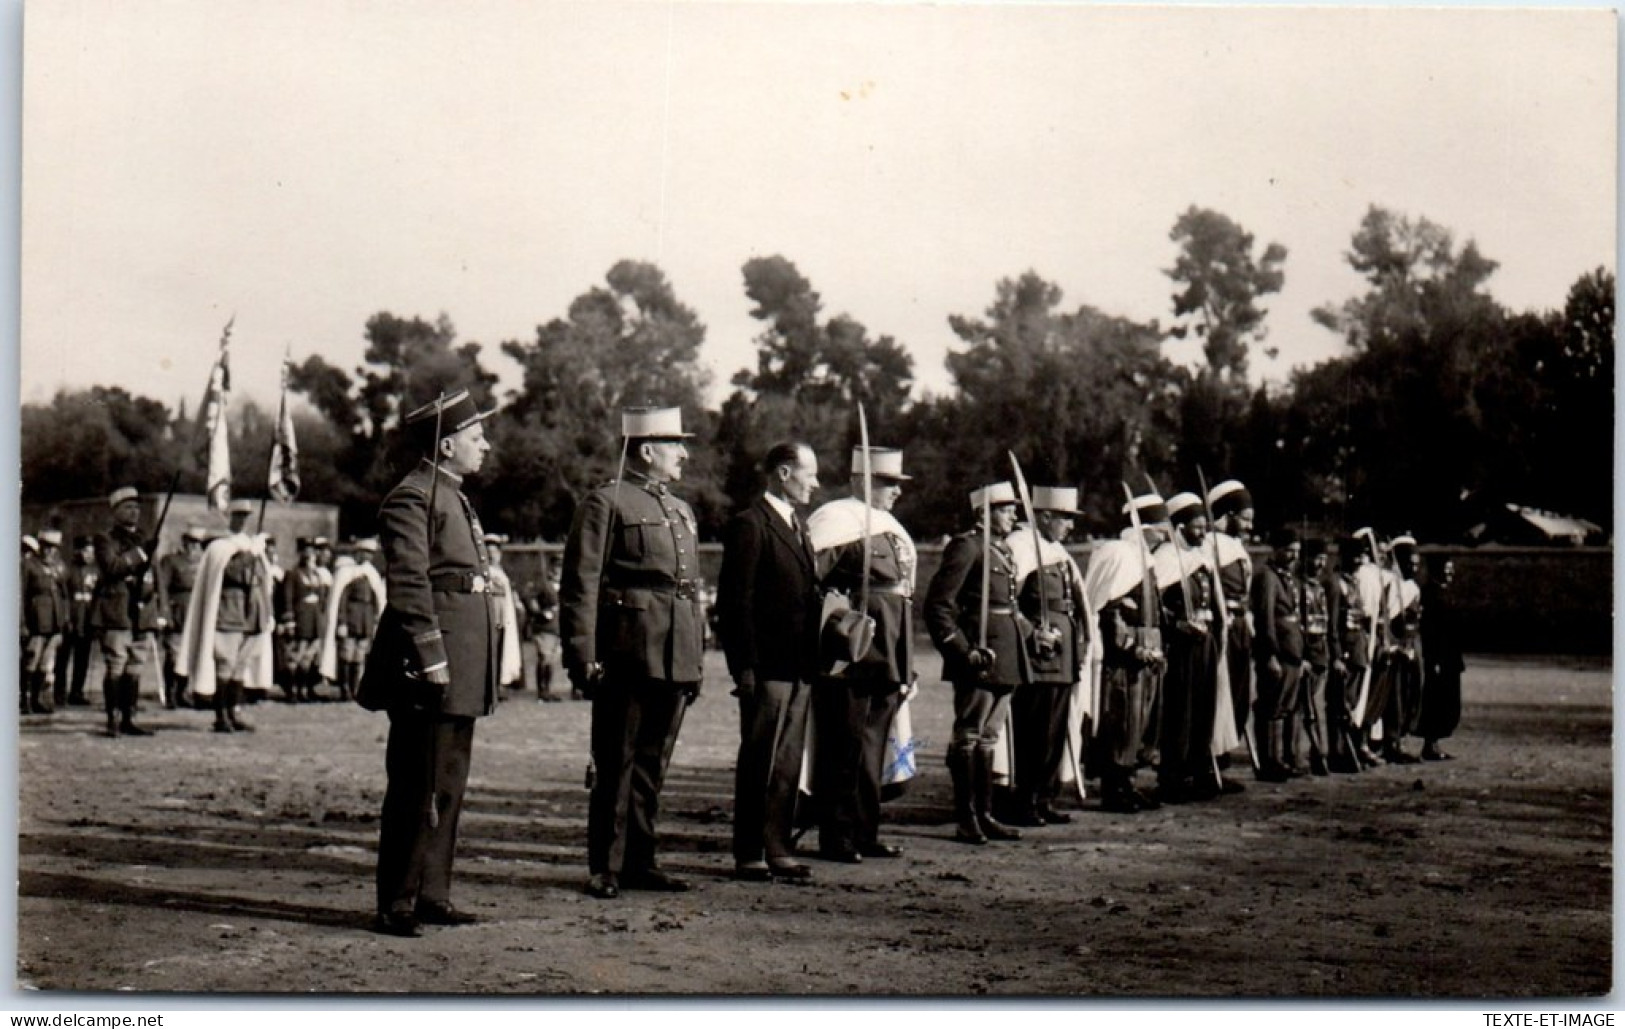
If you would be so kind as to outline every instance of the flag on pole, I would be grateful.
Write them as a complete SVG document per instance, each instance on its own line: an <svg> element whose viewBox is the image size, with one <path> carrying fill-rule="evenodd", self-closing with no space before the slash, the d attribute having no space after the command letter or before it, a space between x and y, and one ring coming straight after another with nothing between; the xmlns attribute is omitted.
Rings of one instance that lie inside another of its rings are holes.
<svg viewBox="0 0 1625 1029"><path fill-rule="evenodd" d="M228 509L231 498L231 477L227 417L230 390L229 349L230 334L234 320L234 315L223 331L218 356L211 373L202 411L203 425L207 434L206 490L209 506L223 513Z"/></svg>
<svg viewBox="0 0 1625 1029"><path fill-rule="evenodd" d="M298 455L294 427L288 401L290 371L290 357L285 353L281 368L281 398L268 475L268 495L281 503L291 503L297 495L301 484L298 469Z"/></svg>

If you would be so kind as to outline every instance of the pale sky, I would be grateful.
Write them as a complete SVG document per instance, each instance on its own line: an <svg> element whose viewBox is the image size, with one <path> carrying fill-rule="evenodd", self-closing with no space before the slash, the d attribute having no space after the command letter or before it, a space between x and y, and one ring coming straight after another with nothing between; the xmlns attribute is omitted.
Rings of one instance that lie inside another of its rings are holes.
<svg viewBox="0 0 1625 1029"><path fill-rule="evenodd" d="M21 399L44 402L57 388L108 384L195 409L222 326L233 313L235 387L273 404L283 348L354 368L369 314L447 315L512 388L518 379L496 344L533 335L624 257L656 262L709 329L704 351L720 401L732 372L755 363L740 267L752 256L787 256L823 296L826 317L845 312L912 351L920 388L946 392L950 314L981 315L1000 280L1032 269L1063 287L1065 310L1086 303L1130 318L1171 320L1172 223L1189 204L1215 208L1288 251L1285 290L1267 301L1275 365L1255 351L1255 373L1272 377L1339 352L1340 340L1308 319L1311 308L1360 291L1342 256L1369 203L1435 220L1501 263L1490 289L1513 309L1557 308L1580 273L1615 263L1616 23L1613 11L896 5L249 0L33 0L25 18ZM1169 349L1176 360L1193 356L1195 341Z"/></svg>

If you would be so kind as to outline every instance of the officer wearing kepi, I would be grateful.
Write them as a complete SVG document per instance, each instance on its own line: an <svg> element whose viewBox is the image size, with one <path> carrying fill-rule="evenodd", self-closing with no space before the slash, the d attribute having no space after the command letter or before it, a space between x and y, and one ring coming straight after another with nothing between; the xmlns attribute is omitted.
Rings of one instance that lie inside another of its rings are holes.
<svg viewBox="0 0 1625 1029"><path fill-rule="evenodd" d="M490 449L482 424L490 412L481 412L467 390L457 390L405 415L404 429L421 441L424 458L386 497L378 513L379 537L386 564L387 600L358 690L357 701L370 710L388 710L390 725L386 754L387 787L381 818L377 876L377 931L396 936L418 937L421 924L465 925L477 919L450 902L450 879L459 818L470 766L475 720L495 711L498 632L488 585L488 565L480 522L460 488L465 476L477 473Z"/></svg>
<svg viewBox="0 0 1625 1029"><path fill-rule="evenodd" d="M662 870L657 863L655 826L661 788L687 706L697 698L701 684L705 618L700 592L696 518L688 504L670 492L689 456L679 408L629 409L622 414L623 476L590 492L577 509L565 547L559 592L565 667L573 683L592 698L591 752L596 772L588 816L589 895L603 899L617 898L621 889L683 892L687 882Z"/></svg>

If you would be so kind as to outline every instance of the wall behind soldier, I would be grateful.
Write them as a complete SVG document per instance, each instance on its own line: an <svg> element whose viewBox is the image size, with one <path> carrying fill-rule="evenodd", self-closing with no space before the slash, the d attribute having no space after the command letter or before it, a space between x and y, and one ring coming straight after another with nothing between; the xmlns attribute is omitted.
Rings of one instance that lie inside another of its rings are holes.
<svg viewBox="0 0 1625 1029"><path fill-rule="evenodd" d="M303 503L283 504L272 502L266 505L264 529L276 539L281 563L290 567L296 559L296 539L301 536L324 535L337 540L339 511L335 505ZM51 504L24 505L19 522L24 533L35 533L46 528L58 528L64 535L64 547L71 546L73 536L105 532L112 524L111 511L105 498L90 498ZM159 555L178 549L181 537L189 525L203 526L213 537L230 531L226 517L208 506L207 497L195 494L175 494L162 527ZM142 493L140 499L142 509L141 532L151 534L166 500L164 493ZM258 500L247 526L252 532L258 523Z"/></svg>
<svg viewBox="0 0 1625 1029"><path fill-rule="evenodd" d="M1456 562L1455 600L1461 612L1469 653L1610 655L1613 627L1613 553L1611 547L1459 547L1425 546L1420 549L1428 564L1437 556L1447 556ZM540 563L537 553L546 553L556 576L562 546L553 544L521 544L508 547L503 560L515 584L533 581ZM924 634L920 606L926 585L940 563L943 547L936 544L920 544L915 626ZM721 563L722 545L704 542L700 546L701 564L708 582L714 583ZM1081 568L1086 569L1091 542L1068 546ZM1254 547L1255 562L1261 562L1269 551Z"/></svg>

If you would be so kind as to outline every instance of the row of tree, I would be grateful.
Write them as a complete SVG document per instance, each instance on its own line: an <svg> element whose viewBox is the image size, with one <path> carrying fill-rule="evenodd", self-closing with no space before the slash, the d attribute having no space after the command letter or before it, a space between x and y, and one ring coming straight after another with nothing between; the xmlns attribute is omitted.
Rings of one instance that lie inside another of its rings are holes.
<svg viewBox="0 0 1625 1029"><path fill-rule="evenodd" d="M1248 384L1249 357L1267 342L1265 298L1284 284L1285 248L1263 245L1222 213L1191 207L1176 220L1171 324L1137 322L1089 306L1065 307L1061 288L1033 271L999 282L983 314L950 317L962 346L947 357L952 391L911 400L915 364L906 347L846 314L827 315L815 287L783 256L750 259L742 268L744 289L759 324L756 367L739 370L719 411L704 405L710 383L699 359L706 330L654 264L624 260L530 339L499 344L524 369L522 382L501 399L477 343L458 341L452 323L378 313L366 322L364 364L348 371L312 355L290 377L311 408L296 416L305 499L341 505L346 532L370 532L375 506L409 459L392 431L403 412L458 384L502 408L489 424L495 454L476 487L487 524L522 537L559 538L582 492L614 474L616 411L629 404L680 405L697 436L683 484L709 538L756 487L754 463L774 440L799 436L819 450L826 486L841 490L861 399L875 442L906 446L912 482L899 503L899 517L925 538L962 528L968 488L1008 474L1007 450L1018 455L1031 481L1083 487L1086 533L1115 531L1124 482L1192 489L1199 478L1241 477L1256 492L1264 525L1308 521L1334 530L1367 523L1443 539L1457 537L1481 500L1515 500L1612 523L1614 275L1603 268L1579 276L1560 310L1511 313L1486 292L1496 264L1433 222L1371 207L1344 256L1366 281L1364 293L1313 312L1316 321L1344 338L1347 350L1271 389ZM191 418L115 387L97 387L21 411L24 501L45 502L100 493L122 482L163 489L178 469L183 490L202 485ZM233 428L239 496L261 494L274 420L253 404L241 404ZM1206 359L1195 371L1170 362L1164 342L1195 335Z"/></svg>

